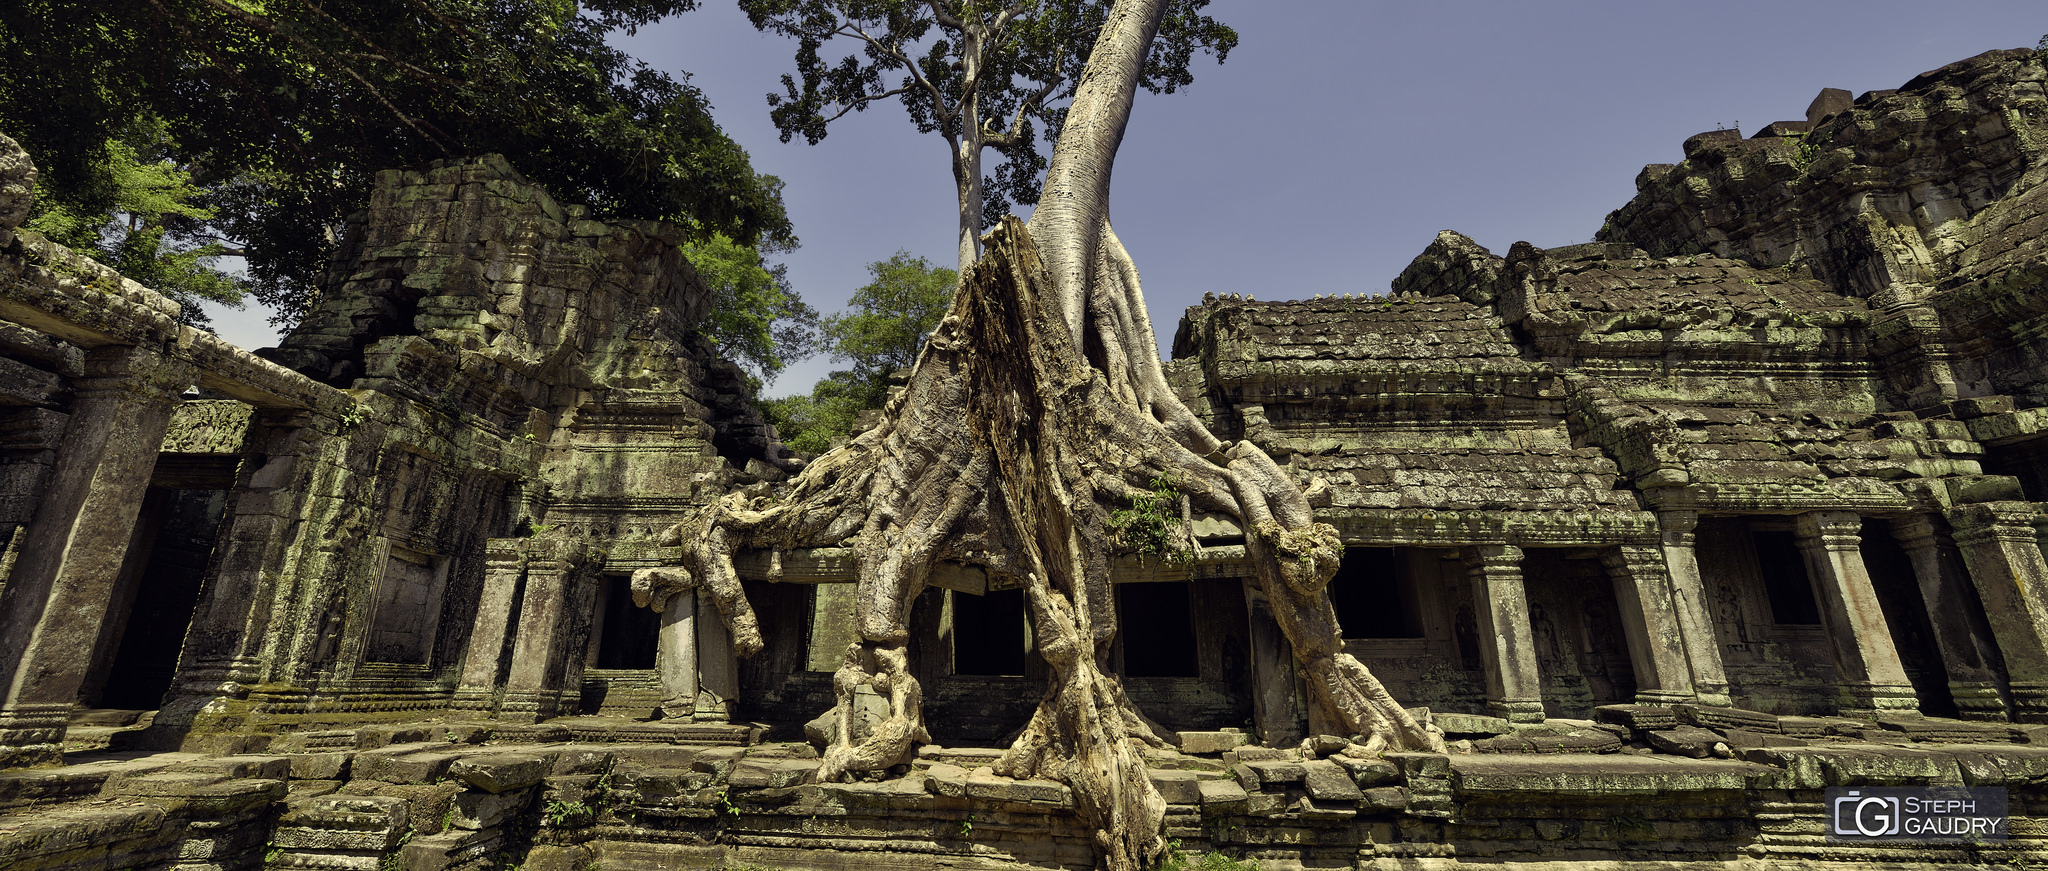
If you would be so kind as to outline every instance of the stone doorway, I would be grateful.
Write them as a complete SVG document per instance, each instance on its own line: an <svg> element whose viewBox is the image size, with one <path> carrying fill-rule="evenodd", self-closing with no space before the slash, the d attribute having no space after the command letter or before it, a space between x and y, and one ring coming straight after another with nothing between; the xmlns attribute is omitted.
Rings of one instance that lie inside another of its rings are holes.
<svg viewBox="0 0 2048 871"><path fill-rule="evenodd" d="M78 700L83 707L134 710L155 710L172 684L181 649L197 603L227 499L228 490L151 486L147 492L125 562L114 584L114 593Z"/></svg>

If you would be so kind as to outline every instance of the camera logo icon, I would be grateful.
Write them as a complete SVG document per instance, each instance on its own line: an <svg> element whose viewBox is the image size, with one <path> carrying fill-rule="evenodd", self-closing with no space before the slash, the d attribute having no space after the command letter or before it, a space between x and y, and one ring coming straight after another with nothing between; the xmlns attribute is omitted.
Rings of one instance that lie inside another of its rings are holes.
<svg viewBox="0 0 2048 871"><path fill-rule="evenodd" d="M1833 802L1831 825L1833 834L1840 836L1880 837L1900 834L1903 816L1900 799L1895 796L1863 795L1859 790L1849 790L1846 795L1836 797Z"/></svg>

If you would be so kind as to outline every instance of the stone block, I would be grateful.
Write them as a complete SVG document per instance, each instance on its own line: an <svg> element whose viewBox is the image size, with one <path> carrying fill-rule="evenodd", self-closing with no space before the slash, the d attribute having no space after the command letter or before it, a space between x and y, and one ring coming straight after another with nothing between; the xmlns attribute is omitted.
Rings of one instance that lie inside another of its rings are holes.
<svg viewBox="0 0 2048 871"><path fill-rule="evenodd" d="M1515 731L1505 718L1473 714L1437 712L1432 714L1432 720L1447 736L1470 737L1504 735Z"/></svg>
<svg viewBox="0 0 2048 871"><path fill-rule="evenodd" d="M1225 752L1223 761L1227 766L1245 762L1273 760L1289 760L1298 758L1298 754L1290 751L1256 746L1242 746L1234 750Z"/></svg>
<svg viewBox="0 0 2048 871"><path fill-rule="evenodd" d="M1719 733L1709 730L1687 726L1680 726L1672 729L1649 731L1646 736L1648 743L1658 751L1694 758L1705 758L1721 755L1732 755L1731 750Z"/></svg>
<svg viewBox="0 0 2048 871"><path fill-rule="evenodd" d="M1252 762L1243 764L1257 779L1259 788L1266 789L1293 783L1300 783L1304 776L1304 762L1273 760Z"/></svg>
<svg viewBox="0 0 2048 871"><path fill-rule="evenodd" d="M353 777L358 780L372 780L394 783L430 784L444 776L459 756L455 754L442 752L425 752L415 749L420 745L399 745L394 747L361 753L352 761Z"/></svg>
<svg viewBox="0 0 2048 871"><path fill-rule="evenodd" d="M1317 801L1356 802L1362 798L1360 788L1348 772L1335 763L1325 760L1314 760L1301 763L1302 781L1310 798Z"/></svg>
<svg viewBox="0 0 2048 871"><path fill-rule="evenodd" d="M534 791L530 789L514 789L507 791L488 791L468 790L454 796L450 825L460 829L479 830L494 827L533 805Z"/></svg>
<svg viewBox="0 0 2048 871"><path fill-rule="evenodd" d="M1182 753L1193 755L1205 755L1218 754L1241 747L1248 739L1242 732L1219 731L1209 732L1182 731L1177 735Z"/></svg>
<svg viewBox="0 0 2048 871"><path fill-rule="evenodd" d="M1384 753L1383 758L1399 767L1404 777L1412 779L1419 777L1448 778L1451 769L1449 756L1445 754L1413 752Z"/></svg>
<svg viewBox="0 0 2048 871"><path fill-rule="evenodd" d="M259 756L235 755L198 760L177 767L182 770L217 772L229 778L247 778L284 779L290 776L292 765L291 756Z"/></svg>
<svg viewBox="0 0 2048 871"><path fill-rule="evenodd" d="M1244 811L1247 815L1256 816L1268 816L1285 811L1290 806L1287 798L1284 794L1266 793L1254 793L1248 795Z"/></svg>
<svg viewBox="0 0 2048 871"><path fill-rule="evenodd" d="M734 790L777 789L802 783L819 767L816 762L804 760L767 760L745 759L736 764L728 778L728 785Z"/></svg>
<svg viewBox="0 0 2048 871"><path fill-rule="evenodd" d="M1642 731L1671 728L1679 724L1676 712L1671 708L1663 706L1624 704L1599 706L1594 709L1594 722L1621 725L1633 730Z"/></svg>
<svg viewBox="0 0 2048 871"><path fill-rule="evenodd" d="M1245 812L1248 794L1237 782L1226 780L1198 780L1196 784L1198 795L1206 815L1227 815Z"/></svg>
<svg viewBox="0 0 2048 871"><path fill-rule="evenodd" d="M967 769L948 763L935 763L926 772L926 788L934 795L957 798L964 798L967 794L967 781L970 773Z"/></svg>
<svg viewBox="0 0 2048 871"><path fill-rule="evenodd" d="M529 754L493 754L480 756L466 756L452 762L448 769L449 775L476 789L489 793L502 793L523 788L538 783L549 774L552 766L547 758Z"/></svg>
<svg viewBox="0 0 2048 871"><path fill-rule="evenodd" d="M1071 797L1067 787L1054 781L1038 779L1018 780L976 773L967 780L967 793L970 798L998 801L1066 806L1070 805Z"/></svg>
<svg viewBox="0 0 2048 871"><path fill-rule="evenodd" d="M324 780L345 779L353 754L342 752L297 754L291 757L289 775L294 781L309 780Z"/></svg>
<svg viewBox="0 0 2048 871"><path fill-rule="evenodd" d="M1689 725L1709 729L1732 727L1758 732L1776 733L1781 731L1776 715L1743 709L1685 704L1672 706L1679 722Z"/></svg>
<svg viewBox="0 0 2048 871"><path fill-rule="evenodd" d="M1196 774L1192 771L1176 770L1148 769L1146 774L1167 804L1192 805L1201 803L1201 795Z"/></svg>
<svg viewBox="0 0 2048 871"><path fill-rule="evenodd" d="M1362 801L1368 806L1376 810L1399 811L1406 809L1411 798L1407 789L1394 786L1384 786L1362 790Z"/></svg>
<svg viewBox="0 0 2048 871"><path fill-rule="evenodd" d="M1341 755L1332 757L1331 760L1348 771L1356 784L1362 788L1373 787L1397 781L1400 776L1400 769L1393 763L1380 759L1364 759Z"/></svg>
<svg viewBox="0 0 2048 871"><path fill-rule="evenodd" d="M1351 742L1346 738L1325 734L1312 736L1304 741L1303 748L1305 753L1311 753L1317 757L1325 757L1339 752L1350 746Z"/></svg>

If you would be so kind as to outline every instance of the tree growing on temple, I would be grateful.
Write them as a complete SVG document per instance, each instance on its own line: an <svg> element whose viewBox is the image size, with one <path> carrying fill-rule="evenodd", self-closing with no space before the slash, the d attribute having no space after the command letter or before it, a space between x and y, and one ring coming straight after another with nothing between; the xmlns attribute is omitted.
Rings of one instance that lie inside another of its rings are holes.
<svg viewBox="0 0 2048 871"><path fill-rule="evenodd" d="M979 565L994 585L1023 587L1039 650L1052 675L1030 723L994 767L999 774L1067 783L1108 869L1130 871L1160 855L1164 803L1147 777L1139 748L1166 740L1130 702L1107 661L1118 625L1110 569L1119 549L1108 527L1111 513L1154 498L1151 482L1168 477L1191 508L1229 515L1241 526L1257 585L1305 669L1319 713L1374 751L1387 748L1442 749L1441 737L1416 721L1342 645L1327 587L1343 551L1333 528L1314 519L1311 504L1328 485L1301 486L1255 444L1218 441L1166 385L1133 263L1111 228L1107 198L1113 161L1169 0L1117 0L1077 82L1032 220L1003 219L922 352L903 393L889 401L882 424L807 466L784 493L735 492L670 532L683 556L675 568L643 570L635 584L706 588L726 619L737 653L750 656L763 646L758 624L734 570L735 551L836 545L851 548L856 566L856 641L834 676L838 726L817 773L825 780L899 764L925 739L921 689L908 664L908 613L937 562ZM888 700L891 713L856 742L852 728L853 696L864 685Z"/></svg>
<svg viewBox="0 0 2048 871"><path fill-rule="evenodd" d="M920 132L940 134L947 146L957 190L959 270L964 274L978 257L977 238L1012 207L1039 200L1039 176L1047 167L1038 143L1055 144L1066 112L1112 5L1106 0L934 0L882 3L866 0L739 0L755 27L797 39L796 74L783 76L784 93L768 95L773 120L786 143L798 134L814 145L825 138L831 122L885 100L900 100ZM1220 64L1238 41L1235 31L1200 13L1209 0L1172 0L1137 72L1137 84L1155 93L1171 93L1193 82L1190 64L1197 51L1214 54ZM992 176L984 176L984 152L992 149L1003 157ZM820 53L833 44L847 45L854 52L830 62Z"/></svg>

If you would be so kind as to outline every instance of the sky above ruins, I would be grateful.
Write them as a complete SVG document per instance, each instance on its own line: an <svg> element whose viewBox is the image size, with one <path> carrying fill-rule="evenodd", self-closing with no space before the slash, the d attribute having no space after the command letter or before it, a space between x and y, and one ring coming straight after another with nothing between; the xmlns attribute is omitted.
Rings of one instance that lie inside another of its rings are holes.
<svg viewBox="0 0 2048 871"><path fill-rule="evenodd" d="M1281 299L1343 293L1380 293L1441 229L1458 230L1500 254L1518 239L1546 247L1589 241L1609 212L1627 202L1643 164L1678 162L1683 138L1722 126L1748 134L1775 120L1796 120L1824 86L1862 92L1898 87L1915 74L1992 49L2033 46L2048 29L2048 7L2039 2L1749 2L1428 2L1214 0L1207 11L1239 30L1241 43L1224 66L1198 59L1194 86L1173 96L1140 95L1117 163L1111 204L1117 231L1137 263L1163 354L1183 310L1209 291ZM779 142L763 98L793 66L794 42L756 32L732 3L708 0L703 7L618 40L622 47L658 68L688 72L726 131L749 151L757 170L779 176L803 248L784 257L798 292L824 312L838 308L867 278L864 266L900 249L951 266L956 208L943 141L916 132L898 104L883 105L836 122L819 146ZM215 313L222 334L247 347L275 344L258 311ZM836 365L821 355L790 367L766 393L802 393Z"/></svg>

